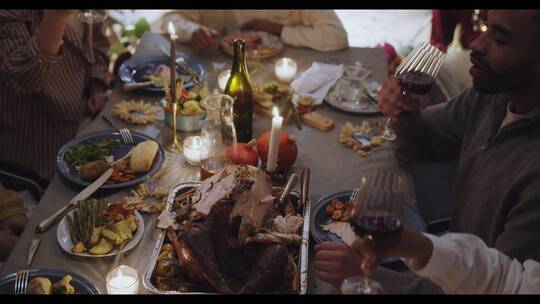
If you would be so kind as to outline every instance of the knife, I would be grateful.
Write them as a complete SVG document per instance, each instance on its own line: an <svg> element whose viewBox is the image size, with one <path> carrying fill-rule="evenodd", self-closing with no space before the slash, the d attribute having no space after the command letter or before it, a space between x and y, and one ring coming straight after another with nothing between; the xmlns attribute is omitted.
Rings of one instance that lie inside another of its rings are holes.
<svg viewBox="0 0 540 304"><path fill-rule="evenodd" d="M91 184L70 200L70 202L66 205L41 222L36 226L36 232L40 233L44 232L52 226L62 215L76 207L78 201L83 200L87 198L103 185L109 178L113 172L113 168L111 167Z"/></svg>
<svg viewBox="0 0 540 304"><path fill-rule="evenodd" d="M292 191L298 180L298 175L297 173L293 173L289 178L285 188L279 200L277 206L282 205L285 201L285 200L290 193Z"/></svg>
<svg viewBox="0 0 540 304"><path fill-rule="evenodd" d="M310 173L310 169L305 167L301 174L301 202L304 206L309 198L309 191Z"/></svg>
<svg viewBox="0 0 540 304"><path fill-rule="evenodd" d="M200 75L194 71L184 62L184 58L180 56L180 58L175 59L175 63L183 70L185 71L198 82L202 81L201 80ZM162 45L159 45L158 47L169 59L171 56L170 52Z"/></svg>

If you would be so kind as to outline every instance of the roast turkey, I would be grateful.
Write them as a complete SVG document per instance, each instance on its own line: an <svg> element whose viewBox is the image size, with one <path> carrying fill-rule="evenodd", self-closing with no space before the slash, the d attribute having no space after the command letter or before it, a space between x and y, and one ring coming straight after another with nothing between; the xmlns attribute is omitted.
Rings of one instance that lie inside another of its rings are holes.
<svg viewBox="0 0 540 304"><path fill-rule="evenodd" d="M272 226L273 222L266 219L275 215L276 209L271 180L262 170L252 166L230 165L203 182L192 197L192 216L184 231L175 232L169 229L168 238L175 247L182 272L200 287L201 291L227 294L232 293L267 293L286 281L284 277L292 277L291 269L298 270L289 256L288 249L293 244L297 252L301 237L296 235L288 240L287 234L279 233L275 236L268 228L267 222ZM289 292L297 288L290 285Z"/></svg>

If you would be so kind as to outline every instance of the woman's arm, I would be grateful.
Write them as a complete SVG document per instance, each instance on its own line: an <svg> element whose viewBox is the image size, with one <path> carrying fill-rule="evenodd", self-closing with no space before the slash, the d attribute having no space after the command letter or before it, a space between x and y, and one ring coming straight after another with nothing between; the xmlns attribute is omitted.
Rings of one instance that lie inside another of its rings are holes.
<svg viewBox="0 0 540 304"><path fill-rule="evenodd" d="M32 94L41 91L48 78L47 76L52 66L62 60L62 53L61 48L65 25L69 16L74 10L46 10L38 27L31 33L27 26L32 22L32 11L0 11L0 76L4 82L19 94Z"/></svg>
<svg viewBox="0 0 540 304"><path fill-rule="evenodd" d="M349 47L348 42L347 34L341 22L333 10L302 10L300 14L302 24L294 26L284 26L281 32L281 36L284 42L291 45L299 47L308 47L320 51L330 51L342 49Z"/></svg>

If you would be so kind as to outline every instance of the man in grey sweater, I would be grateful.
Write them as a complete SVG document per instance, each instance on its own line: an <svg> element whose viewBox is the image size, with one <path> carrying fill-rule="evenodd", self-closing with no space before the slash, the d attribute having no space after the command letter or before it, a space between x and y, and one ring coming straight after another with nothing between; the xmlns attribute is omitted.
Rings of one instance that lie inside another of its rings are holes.
<svg viewBox="0 0 540 304"><path fill-rule="evenodd" d="M420 110L420 96L401 96L398 83L391 77L384 85L379 98L379 103L382 113L393 115L394 127L398 135L396 154L401 161L434 161L459 160L453 195L453 209L450 231L476 234L488 245L521 262L527 259L540 260L540 54L540 12L536 10L495 11L488 12L488 30L471 43L471 61L473 65L470 70L474 88L447 102ZM346 245L328 242L317 246L315 263L318 277L338 288L344 278L360 274L361 257ZM433 283L409 273L395 273L379 267L373 274L374 278L382 284L387 293L405 293L440 292Z"/></svg>

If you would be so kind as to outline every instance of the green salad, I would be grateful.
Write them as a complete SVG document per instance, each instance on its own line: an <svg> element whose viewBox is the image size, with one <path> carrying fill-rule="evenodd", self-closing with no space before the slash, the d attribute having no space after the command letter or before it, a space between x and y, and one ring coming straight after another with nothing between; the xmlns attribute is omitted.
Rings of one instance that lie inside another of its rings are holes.
<svg viewBox="0 0 540 304"><path fill-rule="evenodd" d="M111 155L112 150L119 147L120 143L116 140L111 138L107 138L99 141L90 140L84 143L77 145L71 146L66 152L66 158L69 163L74 166L80 166L92 161L100 160L104 160L106 156Z"/></svg>

